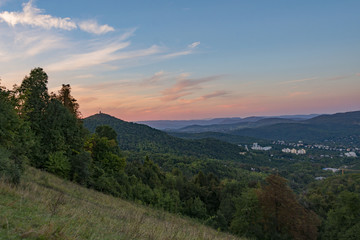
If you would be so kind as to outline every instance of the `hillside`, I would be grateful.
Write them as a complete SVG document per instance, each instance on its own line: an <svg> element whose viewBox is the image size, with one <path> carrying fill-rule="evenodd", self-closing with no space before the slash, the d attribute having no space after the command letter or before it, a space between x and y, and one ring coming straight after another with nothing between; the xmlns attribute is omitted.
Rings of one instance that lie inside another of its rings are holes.
<svg viewBox="0 0 360 240"><path fill-rule="evenodd" d="M160 130L164 130L168 131L173 130L177 131L179 129L194 125L203 126L229 124L244 122L255 122L262 119L267 118L276 118L296 120L306 120L317 116L320 114L311 114L307 115L292 115L270 116L255 116L243 118L238 117L222 118L207 119L193 120L158 120L142 121L138 121L137 123L146 125Z"/></svg>
<svg viewBox="0 0 360 240"><path fill-rule="evenodd" d="M127 150L140 152L163 153L169 153L184 156L192 156L204 158L222 159L231 160L237 160L242 159L238 152L242 150L236 145L224 142L214 139L188 140L178 138L171 136L166 133L141 124L127 122L116 118L106 114L97 114L84 119L84 126L92 132L94 132L97 126L104 125L110 126L117 132L119 145L122 150Z"/></svg>
<svg viewBox="0 0 360 240"><path fill-rule="evenodd" d="M252 118L244 119L244 120L240 122L228 124L216 124L204 126L194 125L175 130L173 131L180 132L194 133L207 132L229 132L241 129L250 128L254 128L271 125L281 123L291 123L295 122L295 121L291 119L273 118L257 118Z"/></svg>
<svg viewBox="0 0 360 240"><path fill-rule="evenodd" d="M192 125L209 125L216 124L229 123L233 123L238 122L242 120L241 118L214 118L216 119L212 119L206 120L208 119L202 120L162 120L144 121L140 121L136 123L143 124L144 124L156 129L163 130L177 129Z"/></svg>
<svg viewBox="0 0 360 240"><path fill-rule="evenodd" d="M317 124L332 124L351 125L360 125L360 111L353 111L355 112L335 113L337 114L327 115L321 115L311 119L305 121L306 123Z"/></svg>
<svg viewBox="0 0 360 240"><path fill-rule="evenodd" d="M116 198L88 189L33 168L29 168L20 186L16 188L0 181L0 239L53 239L60 240L83 239L103 240L134 239L220 239L239 239L232 235L220 233L193 220L176 216L160 210L155 210Z"/></svg>
<svg viewBox="0 0 360 240"><path fill-rule="evenodd" d="M168 134L177 137L187 139L199 139L210 138L217 139L221 141L228 142L230 143L239 145L239 144L243 145L252 143L256 142L260 144L267 144L270 142L267 140L252 137L236 135L219 132L204 132L194 133L180 132L176 132L170 131L172 132L168 132Z"/></svg>
<svg viewBox="0 0 360 240"><path fill-rule="evenodd" d="M355 112L339 113L331 115L322 115L305 121L290 123L279 123L267 126L264 126L256 128L251 128L229 131L229 133L237 135L277 140L289 140L294 141L301 140L309 142L314 142L331 141L345 144L349 143L360 144L359 138L360 134L360 111Z"/></svg>
<svg viewBox="0 0 360 240"><path fill-rule="evenodd" d="M175 136L197 139L200 136L215 136L215 138L224 141L235 143L239 143L247 137L260 139L277 140L298 141L300 140L308 142L320 142L329 141L344 144L360 145L360 110L354 112L338 113L330 115L321 115L306 120L302 119L270 118L259 119L255 121L234 123L230 124L218 124L203 126L188 126L174 131L177 133L170 133ZM234 135L241 136L238 140ZM214 132L220 133L223 135L214 134Z"/></svg>

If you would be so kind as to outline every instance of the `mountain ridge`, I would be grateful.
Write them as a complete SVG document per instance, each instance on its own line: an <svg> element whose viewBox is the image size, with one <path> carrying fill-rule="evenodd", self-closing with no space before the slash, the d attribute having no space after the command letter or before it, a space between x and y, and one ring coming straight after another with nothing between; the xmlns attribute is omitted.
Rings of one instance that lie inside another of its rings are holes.
<svg viewBox="0 0 360 240"><path fill-rule="evenodd" d="M110 126L116 131L118 136L117 138L119 145L122 150L141 152L162 153L169 153L177 155L181 155L192 156L202 158L209 158L223 160L240 160L242 157L238 154L242 149L237 145L210 138L196 140L184 139L168 135L167 133L142 124L127 122L107 114L102 113L100 114L96 114L83 119L84 125L90 132L94 132L97 126L106 125Z"/></svg>
<svg viewBox="0 0 360 240"><path fill-rule="evenodd" d="M302 120L309 119L320 115L318 114L312 114L304 115L298 114L300 115L291 115L269 116L251 116L243 118L239 117L219 118L206 119L190 120L159 120L139 121L135 122L137 123L144 124L157 129L162 130L169 130L178 129L189 126L194 125L198 125L203 126L215 124L231 124L243 122L252 122L257 121L261 119L268 118L280 118L287 119Z"/></svg>

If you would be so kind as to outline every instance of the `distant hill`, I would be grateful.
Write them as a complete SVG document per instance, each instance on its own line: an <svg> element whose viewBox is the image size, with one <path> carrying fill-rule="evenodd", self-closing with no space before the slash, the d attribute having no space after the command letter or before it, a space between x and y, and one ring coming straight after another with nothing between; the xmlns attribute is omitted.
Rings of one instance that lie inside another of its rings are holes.
<svg viewBox="0 0 360 240"><path fill-rule="evenodd" d="M210 138L217 139L221 141L227 142L239 145L239 144L243 145L247 145L256 142L262 145L264 145L269 144L269 140L261 139L252 137L235 135L231 134L224 133L218 132L204 132L196 133L176 132L168 132L168 134L177 137L187 139L199 139Z"/></svg>
<svg viewBox="0 0 360 240"><path fill-rule="evenodd" d="M261 142L259 139L296 141L300 140L310 142L319 142L330 141L340 144L348 144L360 146L360 111L351 112L319 115L302 115L284 116L271 118L267 117L251 118L251 122L243 118L240 122L229 124L216 124L200 126L196 125L189 126L179 129L168 131L171 135L185 138L198 139L201 137L209 137L232 143L243 143L247 140ZM312 118L306 118L311 116L315 116Z"/></svg>
<svg viewBox="0 0 360 240"><path fill-rule="evenodd" d="M218 124L229 123L234 123L238 122L242 120L242 118L217 118L213 119L195 120L164 120L144 121L140 121L136 123L143 124L144 124L157 129L164 130L177 129L192 125L201 125L199 126L208 125Z"/></svg>
<svg viewBox="0 0 360 240"><path fill-rule="evenodd" d="M250 119L242 119L244 120L236 123L228 124L216 124L203 126L195 125L185 127L180 129L174 130L172 131L181 132L191 133L212 132L222 132L227 133L231 131L248 128L255 128L263 126L271 125L279 123L292 123L296 120L289 119L277 118L256 118L254 117Z"/></svg>
<svg viewBox="0 0 360 240"><path fill-rule="evenodd" d="M254 128L249 128L229 131L228 133L236 135L277 140L291 140L295 141L300 140L310 142L331 141L339 143L344 143L358 145L360 144L360 111L354 112L340 113L329 115L321 115L317 117L303 121L298 121L291 123L280 123Z"/></svg>
<svg viewBox="0 0 360 240"><path fill-rule="evenodd" d="M146 121L142 121L136 122L140 124L144 124L157 129L164 130L172 130L179 129L194 125L201 126L205 126L218 124L222 125L223 124L229 124L249 122L255 122L262 119L267 118L277 118L297 120L304 120L312 118L318 116L318 114L310 114L308 115L293 115L271 116L255 116L243 118L236 117L228 118L216 118L212 119L192 120L160 120Z"/></svg>
<svg viewBox="0 0 360 240"><path fill-rule="evenodd" d="M315 124L332 124L351 125L360 125L360 111L356 111L352 112L338 113L330 115L326 114L318 116L309 120L305 121L306 123Z"/></svg>
<svg viewBox="0 0 360 240"><path fill-rule="evenodd" d="M84 126L92 132L94 132L97 126L104 125L109 125L117 132L119 145L122 150L127 150L140 152L161 153L168 153L181 156L191 156L203 158L210 158L224 160L238 160L242 158L239 154L241 148L236 145L209 138L197 140L187 140L171 136L164 132L157 130L145 125L123 121L107 114L96 114L84 119Z"/></svg>

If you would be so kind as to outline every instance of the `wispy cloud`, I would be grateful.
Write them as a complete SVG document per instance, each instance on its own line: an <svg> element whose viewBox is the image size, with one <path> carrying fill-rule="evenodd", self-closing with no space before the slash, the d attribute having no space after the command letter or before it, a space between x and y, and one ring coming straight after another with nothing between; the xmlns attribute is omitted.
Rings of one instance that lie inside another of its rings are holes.
<svg viewBox="0 0 360 240"><path fill-rule="evenodd" d="M200 42L194 42L180 50L169 49L165 46L151 45L140 48L130 42L130 38L134 36L137 28L130 28L125 32L120 33L111 26L98 24L95 20L76 20L64 17L55 17L36 7L33 0L22 5L22 10L16 11L0 11L0 71L3 79L9 86L21 80L31 68L41 66L50 75L52 80L50 84L57 84L66 79L73 81L80 85L86 81L91 82L90 86L95 85L96 81L106 81L103 85L94 87L109 89L113 86L124 86L124 76L115 77L119 70L163 61L169 58L174 58L194 53ZM127 86L137 87L142 86L152 86L161 89L165 81L173 77L164 71L158 71L152 76L145 78L138 77L130 79ZM75 29L93 33L85 38L73 34ZM182 79L186 79L185 74ZM105 34L111 32L114 34Z"/></svg>
<svg viewBox="0 0 360 240"><path fill-rule="evenodd" d="M222 97L227 95L230 93L227 91L217 91L210 93L197 98L191 99L181 99L179 100L182 104L183 103L189 104L201 101L204 101L213 98Z"/></svg>
<svg viewBox="0 0 360 240"><path fill-rule="evenodd" d="M58 49L65 48L66 44L66 40L60 36L55 34L46 34L39 31L23 31L15 33L14 40L16 45L23 48L21 53L21 57L27 56L29 57L37 55L43 53L52 49Z"/></svg>
<svg viewBox="0 0 360 240"><path fill-rule="evenodd" d="M49 34L49 33L35 29L28 30L22 29L17 30L13 29L10 32L8 28L0 25L0 31L2 35L0 39L0 56L1 54L0 62L4 62L13 65L19 65L19 61L24 61L31 58L33 62L35 57L40 54L47 53L51 51L67 48L69 48L70 45L68 41L60 35L56 33ZM11 63L12 61L16 61L16 63Z"/></svg>
<svg viewBox="0 0 360 240"><path fill-rule="evenodd" d="M148 48L144 49L129 51L120 51L130 46L130 42L121 42L119 43L115 43L108 45L100 46L96 49L86 53L74 54L66 56L64 60L50 64L45 67L51 71L58 71L73 70L82 69L115 61L122 60L127 60L151 55L159 53L161 51L159 47L155 45Z"/></svg>
<svg viewBox="0 0 360 240"><path fill-rule="evenodd" d="M181 79L177 81L174 85L162 91L162 95L161 100L164 101L173 101L178 99L187 95L192 95L193 91L201 89L201 84L207 82L216 80L220 78L220 76L216 75L218 76L213 76L195 79Z"/></svg>
<svg viewBox="0 0 360 240"><path fill-rule="evenodd" d="M212 93L202 96L201 98L205 100L207 99L223 96L230 94L228 93L230 92L226 91L220 90L222 91L216 91Z"/></svg>
<svg viewBox="0 0 360 240"><path fill-rule="evenodd" d="M192 49L198 47L196 46L200 45L200 41L196 41L198 42L195 42L189 45L188 47Z"/></svg>
<svg viewBox="0 0 360 240"><path fill-rule="evenodd" d="M195 42L187 46L187 49L180 51L175 52L163 55L159 58L166 59L173 58L175 57L188 55L193 53L195 48L199 45L200 45L200 41L196 42Z"/></svg>
<svg viewBox="0 0 360 240"><path fill-rule="evenodd" d="M55 17L48 14L43 14L44 10L37 8L32 5L32 0L27 3L24 3L22 12L11 12L5 11L0 13L0 22L4 22L13 27L17 25L28 25L34 27L38 27L46 29L53 29L51 28L66 30L68 31L80 28L83 31L99 35L107 33L115 30L114 28L106 24L104 25L100 25L94 20L90 20L82 21L78 23L68 17L63 18L59 17Z"/></svg>
<svg viewBox="0 0 360 240"><path fill-rule="evenodd" d="M192 51L190 50L184 50L186 51L182 51L166 54L159 57L161 59L167 59L176 57L188 55L192 53Z"/></svg>
<svg viewBox="0 0 360 240"><path fill-rule="evenodd" d="M157 72L152 76L148 78L143 79L140 84L141 85L147 86L151 85L155 85L155 84L159 83L160 80L163 79L166 74L162 69L161 71Z"/></svg>
<svg viewBox="0 0 360 240"><path fill-rule="evenodd" d="M105 47L101 47L100 49L93 50L89 52L77 54L70 55L66 57L66 59L49 65L45 68L51 71L55 71L72 70L92 66L96 65L115 60L118 59L114 53L129 46L131 44L128 42L122 42L120 43L115 43Z"/></svg>
<svg viewBox="0 0 360 240"><path fill-rule="evenodd" d="M106 24L104 25L100 25L94 20L88 20L86 21L80 22L79 25L80 29L87 32L99 35L114 31L116 30L112 27Z"/></svg>
<svg viewBox="0 0 360 240"><path fill-rule="evenodd" d="M11 26L14 26L18 24L27 25L45 28L46 29L57 28L65 30L71 30L77 28L76 23L69 18L62 18L54 17L50 15L42 14L43 10L37 8L32 6L32 0L27 3L23 3L23 12L11 12L5 11L0 14L0 20L5 22Z"/></svg>
<svg viewBox="0 0 360 240"><path fill-rule="evenodd" d="M317 77L313 77L311 78L298 79L294 80L280 82L279 84L290 84L294 83L305 82L315 80L319 78Z"/></svg>
<svg viewBox="0 0 360 240"><path fill-rule="evenodd" d="M124 33L119 37L118 41L124 41L133 36L135 32L137 29L138 28L133 28L129 30Z"/></svg>

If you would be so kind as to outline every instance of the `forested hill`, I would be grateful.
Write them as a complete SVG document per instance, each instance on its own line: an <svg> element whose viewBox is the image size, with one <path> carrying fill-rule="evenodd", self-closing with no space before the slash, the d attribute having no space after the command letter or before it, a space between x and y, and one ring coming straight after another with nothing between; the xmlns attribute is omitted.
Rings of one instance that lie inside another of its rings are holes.
<svg viewBox="0 0 360 240"><path fill-rule="evenodd" d="M345 143L352 143L359 144L360 128L360 111L352 112L340 113L329 115L322 115L305 121L290 123L280 123L272 125L255 128L250 128L231 131L229 133L237 135L277 140L301 140L311 142L332 141L344 144ZM353 142L357 140L357 143Z"/></svg>
<svg viewBox="0 0 360 240"><path fill-rule="evenodd" d="M306 123L317 124L324 124L322 125L330 124L349 125L359 125L360 127L360 111L354 111L352 112L338 113L330 115L324 114L305 121Z"/></svg>
<svg viewBox="0 0 360 240"><path fill-rule="evenodd" d="M318 142L331 141L340 144L360 145L360 111L356 111L352 112L339 113L328 115L322 115L306 120L298 120L278 118L268 118L250 122L244 122L233 124L220 124L204 126L190 126L176 130L176 132L170 135L192 138L197 138L200 136L207 136L214 135L214 131L218 133L215 138L230 142L242 141L233 136L249 137L261 139L295 141ZM220 132L222 135L218 136Z"/></svg>
<svg viewBox="0 0 360 240"><path fill-rule="evenodd" d="M127 122L106 114L101 113L93 115L84 119L84 125L89 131L94 132L97 126L107 125L113 128L116 132L118 136L117 138L119 145L122 150L157 153L169 153L184 156L184 155L205 158L210 158L224 160L241 160L242 157L239 153L242 149L236 145L213 139L187 140L171 136L166 133L141 124Z"/></svg>

